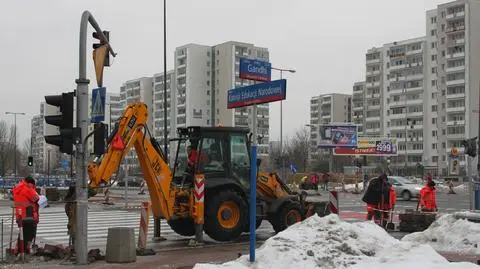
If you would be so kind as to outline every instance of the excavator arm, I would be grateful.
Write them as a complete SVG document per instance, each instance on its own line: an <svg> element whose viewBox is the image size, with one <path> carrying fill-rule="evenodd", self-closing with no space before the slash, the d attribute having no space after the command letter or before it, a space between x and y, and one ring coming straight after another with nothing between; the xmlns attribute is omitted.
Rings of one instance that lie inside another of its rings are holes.
<svg viewBox="0 0 480 269"><path fill-rule="evenodd" d="M172 177L172 172L167 163L164 155L155 139L150 136L146 125L148 117L148 110L146 104L139 102L129 104L125 110L112 134L106 151L98 161L93 161L88 165L89 181L90 188L101 187L110 181L112 174L116 172L121 162L126 156L131 148L135 148L138 158L141 167L148 187L152 206L152 212L155 217L163 217L168 220L172 215L172 199L170 199L170 192Z"/></svg>

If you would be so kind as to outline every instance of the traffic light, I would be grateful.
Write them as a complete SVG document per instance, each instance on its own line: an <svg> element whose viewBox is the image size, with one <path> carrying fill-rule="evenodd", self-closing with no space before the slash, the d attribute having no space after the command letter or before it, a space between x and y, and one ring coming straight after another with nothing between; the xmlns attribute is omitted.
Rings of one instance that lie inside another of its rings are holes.
<svg viewBox="0 0 480 269"><path fill-rule="evenodd" d="M471 157L476 157L477 153L477 137L473 138L465 140L462 141L462 145L465 149L465 154L466 154Z"/></svg>
<svg viewBox="0 0 480 269"><path fill-rule="evenodd" d="M46 103L53 106L59 107L61 114L59 115L51 115L45 116L45 123L59 127L59 135L52 135L44 136L45 142L52 145L59 146L60 152L68 154L72 154L73 149L73 145L80 142L80 128L73 128L74 92L69 92L67 93L63 93L60 95L53 95L45 96Z"/></svg>
<svg viewBox="0 0 480 269"><path fill-rule="evenodd" d="M31 166L29 167L33 166L33 157L32 156L28 156L28 166Z"/></svg>
<svg viewBox="0 0 480 269"><path fill-rule="evenodd" d="M105 153L106 139L108 135L107 131L108 129L107 125L103 123L95 123L94 126L94 154L98 156L99 156Z"/></svg>
<svg viewBox="0 0 480 269"><path fill-rule="evenodd" d="M102 31L106 39L104 41L102 38L97 32L93 32L92 34L93 38L100 40L98 42L100 43L95 43L93 44L94 54L95 56L95 51L100 48L105 47L109 42L109 31ZM102 66L110 66L110 55L108 50L107 48L104 57L104 61ZM96 60L94 55L94 61Z"/></svg>

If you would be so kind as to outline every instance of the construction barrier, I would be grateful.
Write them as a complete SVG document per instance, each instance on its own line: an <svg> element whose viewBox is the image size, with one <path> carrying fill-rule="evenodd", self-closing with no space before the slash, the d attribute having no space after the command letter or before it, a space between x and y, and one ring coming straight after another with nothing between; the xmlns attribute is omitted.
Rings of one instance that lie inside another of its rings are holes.
<svg viewBox="0 0 480 269"><path fill-rule="evenodd" d="M139 232L138 243L137 247L140 249L145 249L146 247L147 238L148 232L149 217L150 209L150 203L147 201L143 202L142 203L141 215L140 222L140 227Z"/></svg>
<svg viewBox="0 0 480 269"><path fill-rule="evenodd" d="M338 195L337 191L330 191L329 194L329 201L328 208L330 212L331 213L335 214L339 214L339 206Z"/></svg>
<svg viewBox="0 0 480 269"><path fill-rule="evenodd" d="M145 194L145 181L142 181L141 185L140 186L140 190L138 194L143 195Z"/></svg>

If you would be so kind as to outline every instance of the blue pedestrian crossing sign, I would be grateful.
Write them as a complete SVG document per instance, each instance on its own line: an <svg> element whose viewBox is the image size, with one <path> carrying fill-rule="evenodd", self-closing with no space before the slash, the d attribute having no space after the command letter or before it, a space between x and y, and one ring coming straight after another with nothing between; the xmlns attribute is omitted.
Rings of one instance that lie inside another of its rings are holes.
<svg viewBox="0 0 480 269"><path fill-rule="evenodd" d="M63 160L62 163L62 168L67 169L69 167L68 160Z"/></svg>
<svg viewBox="0 0 480 269"><path fill-rule="evenodd" d="M99 87L101 88L92 89L91 116L91 121L92 123L96 123L101 122L105 120L105 106L106 92L106 88L104 87Z"/></svg>

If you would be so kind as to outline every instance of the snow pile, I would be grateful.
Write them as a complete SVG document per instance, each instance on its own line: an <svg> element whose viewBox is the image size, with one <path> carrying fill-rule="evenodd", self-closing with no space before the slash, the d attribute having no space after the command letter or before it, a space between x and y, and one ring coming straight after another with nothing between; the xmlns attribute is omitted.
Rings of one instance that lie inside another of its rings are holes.
<svg viewBox="0 0 480 269"><path fill-rule="evenodd" d="M193 269L244 269L248 268L263 269L319 268L326 269L357 268L355 269L412 268L432 269L455 268L463 269L472 268L479 268L475 265L470 263L463 263L451 264L431 247L425 244L421 245L417 243L402 242L392 237L383 229L371 222L349 223L341 221L337 215L333 214L322 218L316 215L312 216L301 223L297 223L286 230L267 240L256 252L256 263L250 264L248 255L244 255L236 260L219 265L209 264L197 264Z"/></svg>
<svg viewBox="0 0 480 269"><path fill-rule="evenodd" d="M346 191L354 191L356 190L356 184L345 184L344 186ZM357 185L358 186L358 190L361 191L363 188L363 182L359 182ZM342 191L343 189L343 187L341 186L339 187L335 187L334 189L338 191Z"/></svg>
<svg viewBox="0 0 480 269"><path fill-rule="evenodd" d="M464 219L456 219L453 214L448 214L442 216L432 224L430 226L426 231L409 234L402 238L402 241L408 242L406 241L430 244L436 251L453 252L458 252L472 254L480 254L480 224L471 222Z"/></svg>

